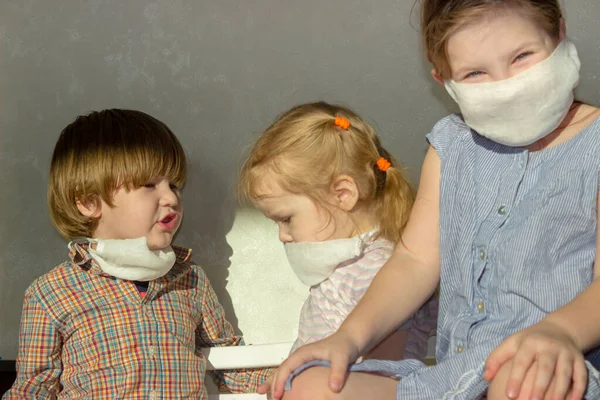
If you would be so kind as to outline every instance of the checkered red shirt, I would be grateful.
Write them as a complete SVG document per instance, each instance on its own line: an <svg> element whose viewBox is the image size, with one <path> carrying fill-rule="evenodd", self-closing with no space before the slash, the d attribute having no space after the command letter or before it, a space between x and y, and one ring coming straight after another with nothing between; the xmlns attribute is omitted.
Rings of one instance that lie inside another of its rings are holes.
<svg viewBox="0 0 600 400"><path fill-rule="evenodd" d="M190 260L191 249L174 248L178 259L171 271L163 277L151 282L145 296L141 296L133 282L122 280L106 275L91 258L85 245L75 245L69 254L69 260L35 281L26 292L22 316L16 382L2 399L162 399L207 399L204 382L207 362L200 351L200 347L242 345L244 340L235 334L203 270ZM235 392L255 391L270 369L209 372L220 386Z"/></svg>

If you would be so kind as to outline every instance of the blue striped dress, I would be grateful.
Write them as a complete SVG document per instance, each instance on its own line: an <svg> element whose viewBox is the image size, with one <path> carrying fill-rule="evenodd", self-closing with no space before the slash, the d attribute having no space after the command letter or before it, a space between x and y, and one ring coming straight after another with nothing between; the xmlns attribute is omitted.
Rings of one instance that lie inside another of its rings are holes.
<svg viewBox="0 0 600 400"><path fill-rule="evenodd" d="M596 248L600 155L600 119L565 143L537 152L500 145L475 133L455 114L437 123L427 138L441 159L440 218L441 288L436 351L437 365L428 368L417 360L389 361L368 360L351 368L357 371L375 372L400 379L397 388L397 400L418 399L478 399L484 395L489 385L482 379L485 360L491 351L510 335L534 324L578 295L592 282ZM586 399L600 399L600 351L587 354L588 380Z"/></svg>

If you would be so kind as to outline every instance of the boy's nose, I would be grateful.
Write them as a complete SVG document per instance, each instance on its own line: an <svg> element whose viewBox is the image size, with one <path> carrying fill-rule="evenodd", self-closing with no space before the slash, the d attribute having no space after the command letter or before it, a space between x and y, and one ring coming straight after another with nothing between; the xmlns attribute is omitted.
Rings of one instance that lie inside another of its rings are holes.
<svg viewBox="0 0 600 400"><path fill-rule="evenodd" d="M180 200L179 195L174 190L169 187L165 189L161 195L160 201L160 205L163 206L175 206L179 204Z"/></svg>

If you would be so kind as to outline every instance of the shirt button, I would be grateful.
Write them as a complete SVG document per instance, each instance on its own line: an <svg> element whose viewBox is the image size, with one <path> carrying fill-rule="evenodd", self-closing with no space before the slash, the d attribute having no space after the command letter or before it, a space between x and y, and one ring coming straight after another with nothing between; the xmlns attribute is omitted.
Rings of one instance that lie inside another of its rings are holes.
<svg viewBox="0 0 600 400"><path fill-rule="evenodd" d="M149 350L150 356L154 358L156 354L156 347L152 345L152 346L149 347Z"/></svg>
<svg viewBox="0 0 600 400"><path fill-rule="evenodd" d="M459 344L456 349L457 353L461 353L465 350L464 349L463 345Z"/></svg>
<svg viewBox="0 0 600 400"><path fill-rule="evenodd" d="M506 213L506 207L503 205L501 205L498 209L497 211L499 215L500 215L504 216Z"/></svg>
<svg viewBox="0 0 600 400"><path fill-rule="evenodd" d="M477 311L480 313L484 311L485 310L485 306L483 302L479 302L477 305Z"/></svg>
<svg viewBox="0 0 600 400"><path fill-rule="evenodd" d="M156 394L155 390L151 390L150 393L150 399L152 400L156 399Z"/></svg>
<svg viewBox="0 0 600 400"><path fill-rule="evenodd" d="M482 249L480 249L479 253L479 257L482 261L486 259L486 254L484 250Z"/></svg>

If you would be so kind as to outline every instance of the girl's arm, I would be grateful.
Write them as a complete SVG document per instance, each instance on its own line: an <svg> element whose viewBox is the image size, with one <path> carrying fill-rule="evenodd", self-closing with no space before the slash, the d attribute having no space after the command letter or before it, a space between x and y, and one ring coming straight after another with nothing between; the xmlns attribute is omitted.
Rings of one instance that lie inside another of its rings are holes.
<svg viewBox="0 0 600 400"><path fill-rule="evenodd" d="M331 364L330 386L334 392L339 392L343 386L348 365L360 355L367 352L417 311L434 292L439 280L440 273L439 262L439 210L440 158L431 146L426 155L422 169L420 185L411 215L400 242L391 258L380 270L362 299L341 326L337 333L326 339L303 347L294 352L280 367L273 382L273 396L276 400L282 396L284 385L291 372L305 363L314 360L329 360Z"/></svg>

